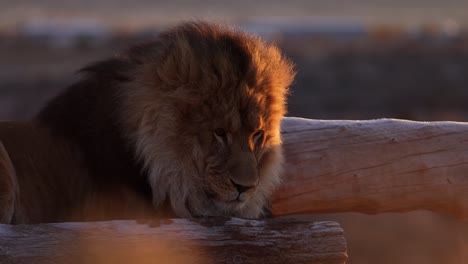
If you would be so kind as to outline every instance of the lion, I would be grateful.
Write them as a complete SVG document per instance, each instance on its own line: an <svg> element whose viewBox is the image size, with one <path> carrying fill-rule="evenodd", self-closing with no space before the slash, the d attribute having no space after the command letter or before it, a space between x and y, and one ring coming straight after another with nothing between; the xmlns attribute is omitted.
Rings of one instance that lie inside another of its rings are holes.
<svg viewBox="0 0 468 264"><path fill-rule="evenodd" d="M289 87L294 77L294 66L274 45L263 42L259 37L226 26L205 22L187 22L161 33L155 40L132 47L109 59L92 64L80 70L82 78L54 98L29 122L0 122L0 139L6 150L0 156L0 161L11 161L11 168L0 176L14 183L2 189L1 200L1 221L12 223L31 223L139 218L157 216L185 217L228 216L255 218L266 216L270 194L280 182L283 161L280 130L281 120L286 111L286 99Z"/></svg>

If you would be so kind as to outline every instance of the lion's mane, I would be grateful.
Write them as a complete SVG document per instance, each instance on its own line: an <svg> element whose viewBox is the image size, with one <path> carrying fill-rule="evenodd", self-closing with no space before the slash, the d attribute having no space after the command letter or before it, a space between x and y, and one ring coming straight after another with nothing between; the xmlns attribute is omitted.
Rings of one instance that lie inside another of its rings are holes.
<svg viewBox="0 0 468 264"><path fill-rule="evenodd" d="M16 209L18 222L66 220L66 207L76 211L87 204L100 204L99 212L104 212L104 204L114 211L125 212L123 206L131 203L124 199L124 193L133 193L132 201L146 201L158 210L170 211L180 217L219 215L249 217L261 217L273 189L279 184L283 159L281 146L280 127L281 119L285 113L287 92L294 75L291 63L286 60L275 46L265 43L258 37L223 26L202 22L182 24L160 34L156 40L133 47L107 60L90 65L82 70L82 79L51 100L27 126L30 135L44 134L43 146L58 160L45 168L26 164L23 157L26 150L16 151L13 137L20 135L13 130L0 129L0 138L10 155L18 177L19 199ZM39 164L44 155L36 151L34 158ZM105 194L107 201L103 203L92 200ZM28 189L29 195L21 195L22 189ZM64 175L63 170L72 170L70 174ZM119 218L123 215L113 214L112 218ZM57 141L63 151L57 151ZM47 208L47 214L37 208ZM35 210L33 218L29 212Z"/></svg>

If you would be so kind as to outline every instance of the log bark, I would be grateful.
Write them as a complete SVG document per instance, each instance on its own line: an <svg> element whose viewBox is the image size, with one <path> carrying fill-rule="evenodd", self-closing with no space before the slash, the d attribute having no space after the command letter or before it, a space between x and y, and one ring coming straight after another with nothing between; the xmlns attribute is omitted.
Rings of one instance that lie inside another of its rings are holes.
<svg viewBox="0 0 468 264"><path fill-rule="evenodd" d="M18 264L31 263L176 263L345 263L347 258L345 241L342 230L336 222L319 222L313 223L290 219L249 220L234 218L208 218L206 219L177 219L140 223L133 221L119 221L41 224L35 225L0 225L0 263L13 263Z"/></svg>
<svg viewBox="0 0 468 264"><path fill-rule="evenodd" d="M283 185L274 195L272 209L274 215L282 215L333 212L359 212L364 213L403 212L414 210L428 210L449 214L466 219L468 215L468 124L453 122L419 122L390 119L363 121L333 121L311 120L296 118L284 118L282 130L286 161L286 173Z"/></svg>

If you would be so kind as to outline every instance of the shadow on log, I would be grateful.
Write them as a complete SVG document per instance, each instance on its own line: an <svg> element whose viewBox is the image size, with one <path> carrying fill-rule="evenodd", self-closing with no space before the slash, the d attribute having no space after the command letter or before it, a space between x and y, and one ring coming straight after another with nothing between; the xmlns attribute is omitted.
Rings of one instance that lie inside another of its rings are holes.
<svg viewBox="0 0 468 264"><path fill-rule="evenodd" d="M319 222L313 223L290 219L249 220L234 218L207 218L190 220L184 219L177 219L140 223L133 221L122 221L44 224L30 225L0 225L0 263L24 264L29 263L77 263L183 263L315 263L332 264L345 263L347 259L346 246L343 231L336 222Z"/></svg>

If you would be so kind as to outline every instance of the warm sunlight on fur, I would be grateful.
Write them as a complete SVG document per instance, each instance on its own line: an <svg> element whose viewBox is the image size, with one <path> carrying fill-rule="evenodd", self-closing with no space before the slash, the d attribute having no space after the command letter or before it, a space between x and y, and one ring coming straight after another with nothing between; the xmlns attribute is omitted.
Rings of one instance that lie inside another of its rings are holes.
<svg viewBox="0 0 468 264"><path fill-rule="evenodd" d="M3 216L15 223L98 220L161 216L234 216L252 218L264 216L272 192L279 182L283 163L280 132L280 122L286 110L286 95L294 75L292 64L286 60L275 46L265 43L258 37L223 26L201 22L183 24L160 34L156 40L133 47L109 59L91 65L81 70L82 78L46 105L32 122L0 122L0 137L15 167L19 191L7 190L10 196L18 197L13 214Z"/></svg>
<svg viewBox="0 0 468 264"><path fill-rule="evenodd" d="M276 47L263 43L259 38L223 27L204 23L189 23L161 35L158 41L131 49L126 56L131 60L142 64L131 73L135 80L126 84L121 94L124 105L123 122L130 139L136 143L136 150L149 172L149 177L153 192L153 203L157 208L168 198L177 215L182 216L199 215L231 215L245 217L260 217L273 188L279 183L282 160L280 130L280 121L285 112L285 97L293 76L291 64L284 59ZM239 186L246 188L244 192L239 191Z"/></svg>

